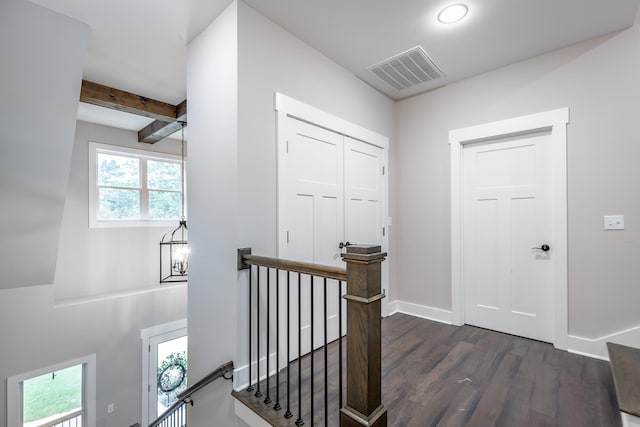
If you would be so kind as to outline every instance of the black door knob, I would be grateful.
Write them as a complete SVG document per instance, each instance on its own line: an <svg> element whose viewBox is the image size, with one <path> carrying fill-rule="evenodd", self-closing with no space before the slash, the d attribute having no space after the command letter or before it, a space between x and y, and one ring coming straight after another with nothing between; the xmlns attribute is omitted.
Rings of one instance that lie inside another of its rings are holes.
<svg viewBox="0 0 640 427"><path fill-rule="evenodd" d="M544 244L540 246L542 247L535 247L531 249L534 249L541 250L545 252L548 252L550 250L550 246L546 244Z"/></svg>

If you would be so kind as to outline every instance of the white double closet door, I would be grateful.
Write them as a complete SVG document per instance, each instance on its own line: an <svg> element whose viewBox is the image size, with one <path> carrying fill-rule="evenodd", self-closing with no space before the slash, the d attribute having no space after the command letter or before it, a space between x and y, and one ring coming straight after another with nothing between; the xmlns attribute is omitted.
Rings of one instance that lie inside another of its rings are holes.
<svg viewBox="0 0 640 427"><path fill-rule="evenodd" d="M280 258L332 266L345 267L341 257L340 243L381 245L383 240L383 183L384 149L293 118L286 117L286 144L279 155L280 168L279 183L280 195L279 212L279 254ZM324 298L324 279L316 278L312 284L309 276L303 275L298 286L298 274L292 274L289 287L291 320L290 333L292 345L291 360L297 357L298 332L300 330L302 354L309 353L311 346L311 309L313 305L314 333L313 348L324 345L324 317L326 312L328 341L337 339L340 329L344 330L345 318L341 329L339 322L338 308L341 304L338 282L327 279L327 303L325 311Z"/></svg>

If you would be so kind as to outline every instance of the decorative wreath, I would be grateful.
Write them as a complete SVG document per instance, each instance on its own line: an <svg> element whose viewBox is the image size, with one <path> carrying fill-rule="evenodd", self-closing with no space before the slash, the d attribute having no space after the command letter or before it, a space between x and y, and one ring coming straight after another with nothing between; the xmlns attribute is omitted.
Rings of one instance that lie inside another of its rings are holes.
<svg viewBox="0 0 640 427"><path fill-rule="evenodd" d="M164 368L158 377L158 388L163 392L168 393L173 391L177 389L183 382L185 378L186 373L186 369L182 363L178 362L173 362L173 363Z"/></svg>

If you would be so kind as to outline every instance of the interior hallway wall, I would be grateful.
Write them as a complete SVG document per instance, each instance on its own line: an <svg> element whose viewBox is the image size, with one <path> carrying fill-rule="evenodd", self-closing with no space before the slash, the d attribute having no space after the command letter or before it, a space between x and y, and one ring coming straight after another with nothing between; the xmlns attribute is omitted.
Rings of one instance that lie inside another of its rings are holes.
<svg viewBox="0 0 640 427"><path fill-rule="evenodd" d="M568 161L569 331L571 335L594 339L640 325L640 313L637 308L640 292L637 284L640 268L637 257L640 252L640 201L638 194L640 148L637 127L640 93L640 57L634 54L640 45L640 28L637 24L630 29L579 44L490 72L398 103L396 109L398 189L395 226L398 245L397 279L400 300L451 311L450 240L450 178L448 130L565 107L570 109L570 122L568 126ZM625 231L603 231L603 214L625 214Z"/></svg>

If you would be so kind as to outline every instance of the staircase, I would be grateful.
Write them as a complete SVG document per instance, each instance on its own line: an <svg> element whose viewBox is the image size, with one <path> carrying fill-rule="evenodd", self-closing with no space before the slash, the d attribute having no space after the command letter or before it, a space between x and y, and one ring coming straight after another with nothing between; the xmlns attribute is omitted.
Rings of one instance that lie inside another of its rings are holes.
<svg viewBox="0 0 640 427"><path fill-rule="evenodd" d="M623 427L640 427L640 349L634 348L612 343L607 343L608 350L618 403L622 419Z"/></svg>

